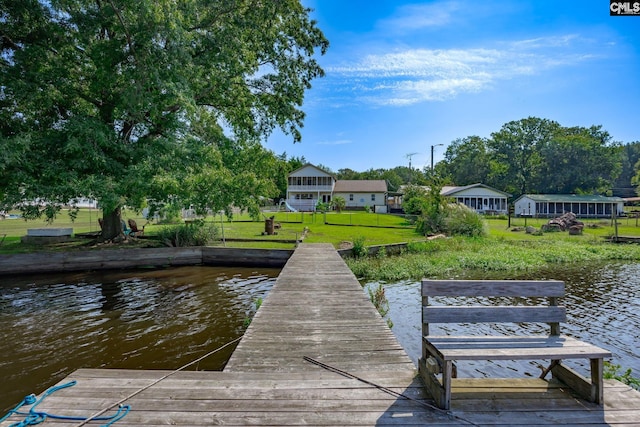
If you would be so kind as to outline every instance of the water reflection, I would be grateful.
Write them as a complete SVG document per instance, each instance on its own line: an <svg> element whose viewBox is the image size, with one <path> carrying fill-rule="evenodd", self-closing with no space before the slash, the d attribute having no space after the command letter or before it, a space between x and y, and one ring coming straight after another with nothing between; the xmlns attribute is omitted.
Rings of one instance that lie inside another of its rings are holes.
<svg viewBox="0 0 640 427"><path fill-rule="evenodd" d="M3 379L0 389L0 417L29 393L42 391L78 368L174 369L242 335L244 319L252 314L254 301L265 296L274 283L279 269L232 269L196 266L151 271L76 273L52 276L48 275L0 279L0 375ZM225 366L233 347L199 363L198 369L220 370Z"/></svg>
<svg viewBox="0 0 640 427"><path fill-rule="evenodd" d="M640 356L637 351L640 345L640 263L609 263L602 265L562 265L531 275L524 275L507 277L503 274L480 272L469 272L455 279L554 279L566 281L566 295L562 303L567 307L568 322L562 325L563 333L610 350L613 354L612 362L633 370L633 375L640 378ZM393 322L393 331L414 362L421 356L420 283L407 281L385 285L385 292L390 304L389 316ZM494 376L539 376L538 362L488 362L459 363L460 374L473 377ZM431 328L432 334L465 333L479 334L488 333L510 333L509 326L501 325L480 325L476 326L438 325ZM568 364L585 374L588 372L587 361L573 361ZM527 325L526 333L546 332L545 328ZM443 304L447 301L435 300Z"/></svg>

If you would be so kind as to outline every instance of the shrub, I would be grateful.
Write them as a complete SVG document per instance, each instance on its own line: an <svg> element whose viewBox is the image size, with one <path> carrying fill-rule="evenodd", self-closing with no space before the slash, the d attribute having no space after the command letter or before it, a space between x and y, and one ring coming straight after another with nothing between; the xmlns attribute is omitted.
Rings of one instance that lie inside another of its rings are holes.
<svg viewBox="0 0 640 427"><path fill-rule="evenodd" d="M359 258L364 257L368 255L368 251L365 245L365 237L363 236L358 236L353 239L353 244L352 253L355 258Z"/></svg>
<svg viewBox="0 0 640 427"><path fill-rule="evenodd" d="M474 237L485 236L487 233L484 221L480 214L462 204L450 204L446 210L447 214L444 220L444 228L447 234Z"/></svg>
<svg viewBox="0 0 640 427"><path fill-rule="evenodd" d="M217 240L218 230L216 226L212 224L208 224L203 221L197 221L190 224L186 224L164 227L157 233L158 238L165 246L175 247L204 246Z"/></svg>

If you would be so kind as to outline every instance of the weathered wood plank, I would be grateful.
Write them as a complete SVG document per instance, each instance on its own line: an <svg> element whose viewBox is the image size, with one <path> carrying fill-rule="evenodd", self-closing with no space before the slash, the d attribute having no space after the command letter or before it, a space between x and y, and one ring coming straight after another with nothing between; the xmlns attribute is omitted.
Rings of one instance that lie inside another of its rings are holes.
<svg viewBox="0 0 640 427"><path fill-rule="evenodd" d="M565 307L557 306L457 306L451 307L441 306L423 306L423 323L475 323L482 322L543 323L562 322L566 321L566 312Z"/></svg>
<svg viewBox="0 0 640 427"><path fill-rule="evenodd" d="M425 343L431 351L435 352L445 360L500 360L523 359L537 359L598 358L611 357L611 353L598 347L567 337L482 337L433 337L425 338Z"/></svg>
<svg viewBox="0 0 640 427"><path fill-rule="evenodd" d="M538 281L498 280L422 280L422 295L431 296L466 296L470 297L483 296L493 296L497 297L502 296L527 297L564 297L564 282L551 280Z"/></svg>

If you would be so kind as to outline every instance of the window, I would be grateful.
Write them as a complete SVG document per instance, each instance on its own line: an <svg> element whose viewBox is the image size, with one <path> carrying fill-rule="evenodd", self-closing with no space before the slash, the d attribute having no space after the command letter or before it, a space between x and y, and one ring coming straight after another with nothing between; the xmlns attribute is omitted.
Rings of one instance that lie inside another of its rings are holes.
<svg viewBox="0 0 640 427"><path fill-rule="evenodd" d="M351 194L349 196L349 201L353 201L354 200L354 196L355 195Z"/></svg>
<svg viewBox="0 0 640 427"><path fill-rule="evenodd" d="M374 202L376 201L376 196L375 194L371 194L371 201L375 201Z"/></svg>

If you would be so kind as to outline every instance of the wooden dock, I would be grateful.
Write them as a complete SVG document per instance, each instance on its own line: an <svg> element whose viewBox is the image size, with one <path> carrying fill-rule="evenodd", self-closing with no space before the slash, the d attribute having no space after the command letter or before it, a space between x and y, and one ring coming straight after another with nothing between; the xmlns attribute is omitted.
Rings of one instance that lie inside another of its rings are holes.
<svg viewBox="0 0 640 427"><path fill-rule="evenodd" d="M166 425L189 426L214 425L237 426L403 426L418 425L441 426L610 426L640 426L640 393L616 381L606 381L603 408L575 398L560 384L534 379L491 380L487 379L453 380L454 399L449 413L430 408L432 401L423 388L413 364L366 296L357 280L330 244L302 244L285 266L223 372L192 371L175 373L125 402L131 406L131 412L113 426L155 426ZM60 383L76 380L77 384L48 396L36 409L57 414L89 416L148 386L171 372L143 370L79 369ZM47 419L42 425L79 426L80 422ZM346 372L342 374L310 362L310 358ZM22 418L14 417L0 424L4 427Z"/></svg>

